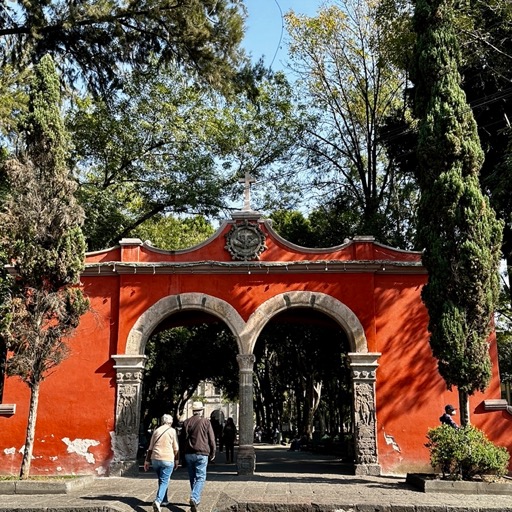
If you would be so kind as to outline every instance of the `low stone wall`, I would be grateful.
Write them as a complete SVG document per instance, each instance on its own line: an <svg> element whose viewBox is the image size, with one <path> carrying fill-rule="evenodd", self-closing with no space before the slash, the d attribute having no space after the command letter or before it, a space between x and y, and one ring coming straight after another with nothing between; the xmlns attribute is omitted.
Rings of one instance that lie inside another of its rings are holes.
<svg viewBox="0 0 512 512"><path fill-rule="evenodd" d="M407 474L406 481L407 483L424 492L429 493L444 493L457 494L457 493L469 495L474 494L499 495L512 495L512 480L496 482L476 481L463 481L445 480L437 478L433 475L419 474Z"/></svg>
<svg viewBox="0 0 512 512"><path fill-rule="evenodd" d="M66 494L72 491L83 489L92 483L95 477L91 475L79 476L67 479L29 480L6 480L0 481L0 495L4 494Z"/></svg>

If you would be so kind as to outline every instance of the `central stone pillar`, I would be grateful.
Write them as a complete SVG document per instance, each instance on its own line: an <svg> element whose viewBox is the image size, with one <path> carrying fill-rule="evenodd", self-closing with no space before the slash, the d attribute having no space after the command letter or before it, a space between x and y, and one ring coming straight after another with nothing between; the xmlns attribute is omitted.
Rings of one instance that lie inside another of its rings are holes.
<svg viewBox="0 0 512 512"><path fill-rule="evenodd" d="M110 475L119 475L138 472L137 455L139 439L140 410L141 402L141 386L143 377L146 355L112 355L115 362L114 369L116 370L117 390L115 431L112 435L112 450L114 455L110 467Z"/></svg>
<svg viewBox="0 0 512 512"><path fill-rule="evenodd" d="M381 353L348 353L352 375L353 395L353 419L354 425L356 462L355 475L381 475L381 470L378 459L375 388L376 372L378 365L377 361Z"/></svg>
<svg viewBox="0 0 512 512"><path fill-rule="evenodd" d="M253 398L253 368L256 357L252 354L240 354L236 356L239 367L239 445L237 461L238 475L250 475L254 474L256 461L255 452L253 443L254 439Z"/></svg>

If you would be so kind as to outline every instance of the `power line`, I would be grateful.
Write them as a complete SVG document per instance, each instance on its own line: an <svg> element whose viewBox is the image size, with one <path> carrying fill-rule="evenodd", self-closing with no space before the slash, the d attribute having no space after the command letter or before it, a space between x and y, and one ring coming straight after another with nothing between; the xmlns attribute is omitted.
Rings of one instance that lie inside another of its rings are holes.
<svg viewBox="0 0 512 512"><path fill-rule="evenodd" d="M273 57L269 67L272 68L272 66L276 58L278 53L281 46L282 41L284 32L284 25L283 12L281 7L278 1L274 0L274 1L278 8L280 12L281 26L281 30L279 39L276 50Z"/></svg>

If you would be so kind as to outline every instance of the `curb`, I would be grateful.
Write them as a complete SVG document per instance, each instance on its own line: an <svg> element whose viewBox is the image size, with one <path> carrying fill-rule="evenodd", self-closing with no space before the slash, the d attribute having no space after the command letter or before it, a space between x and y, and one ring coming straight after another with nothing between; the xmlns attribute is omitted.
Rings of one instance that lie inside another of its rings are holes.
<svg viewBox="0 0 512 512"><path fill-rule="evenodd" d="M466 481L444 480L429 477L419 474L407 474L406 482L423 492L428 493L444 493L468 495L512 495L512 483L475 481Z"/></svg>
<svg viewBox="0 0 512 512"><path fill-rule="evenodd" d="M5 494L9 495L18 494L32 495L35 494L66 494L73 491L83 489L95 481L95 477L91 475L87 475L74 478L51 481L41 480L16 480L0 481L0 495Z"/></svg>
<svg viewBox="0 0 512 512"><path fill-rule="evenodd" d="M234 508L229 509L236 512L452 512L512 512L512 508L496 508L465 506L461 506L453 507L445 505L418 505L396 504L321 504L317 503L305 504L296 503L290 504L252 503L240 503Z"/></svg>

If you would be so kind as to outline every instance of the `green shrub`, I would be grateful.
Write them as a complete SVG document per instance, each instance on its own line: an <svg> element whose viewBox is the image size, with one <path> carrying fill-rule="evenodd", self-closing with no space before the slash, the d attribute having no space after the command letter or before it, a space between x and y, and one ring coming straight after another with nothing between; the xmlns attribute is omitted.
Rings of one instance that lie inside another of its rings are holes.
<svg viewBox="0 0 512 512"><path fill-rule="evenodd" d="M509 454L505 448L494 445L485 435L482 431L470 425L459 429L446 425L435 428L429 429L427 436L428 442L425 446L430 450L430 462L434 470L441 470L443 478L469 480L477 476L491 475L499 478L507 473Z"/></svg>

